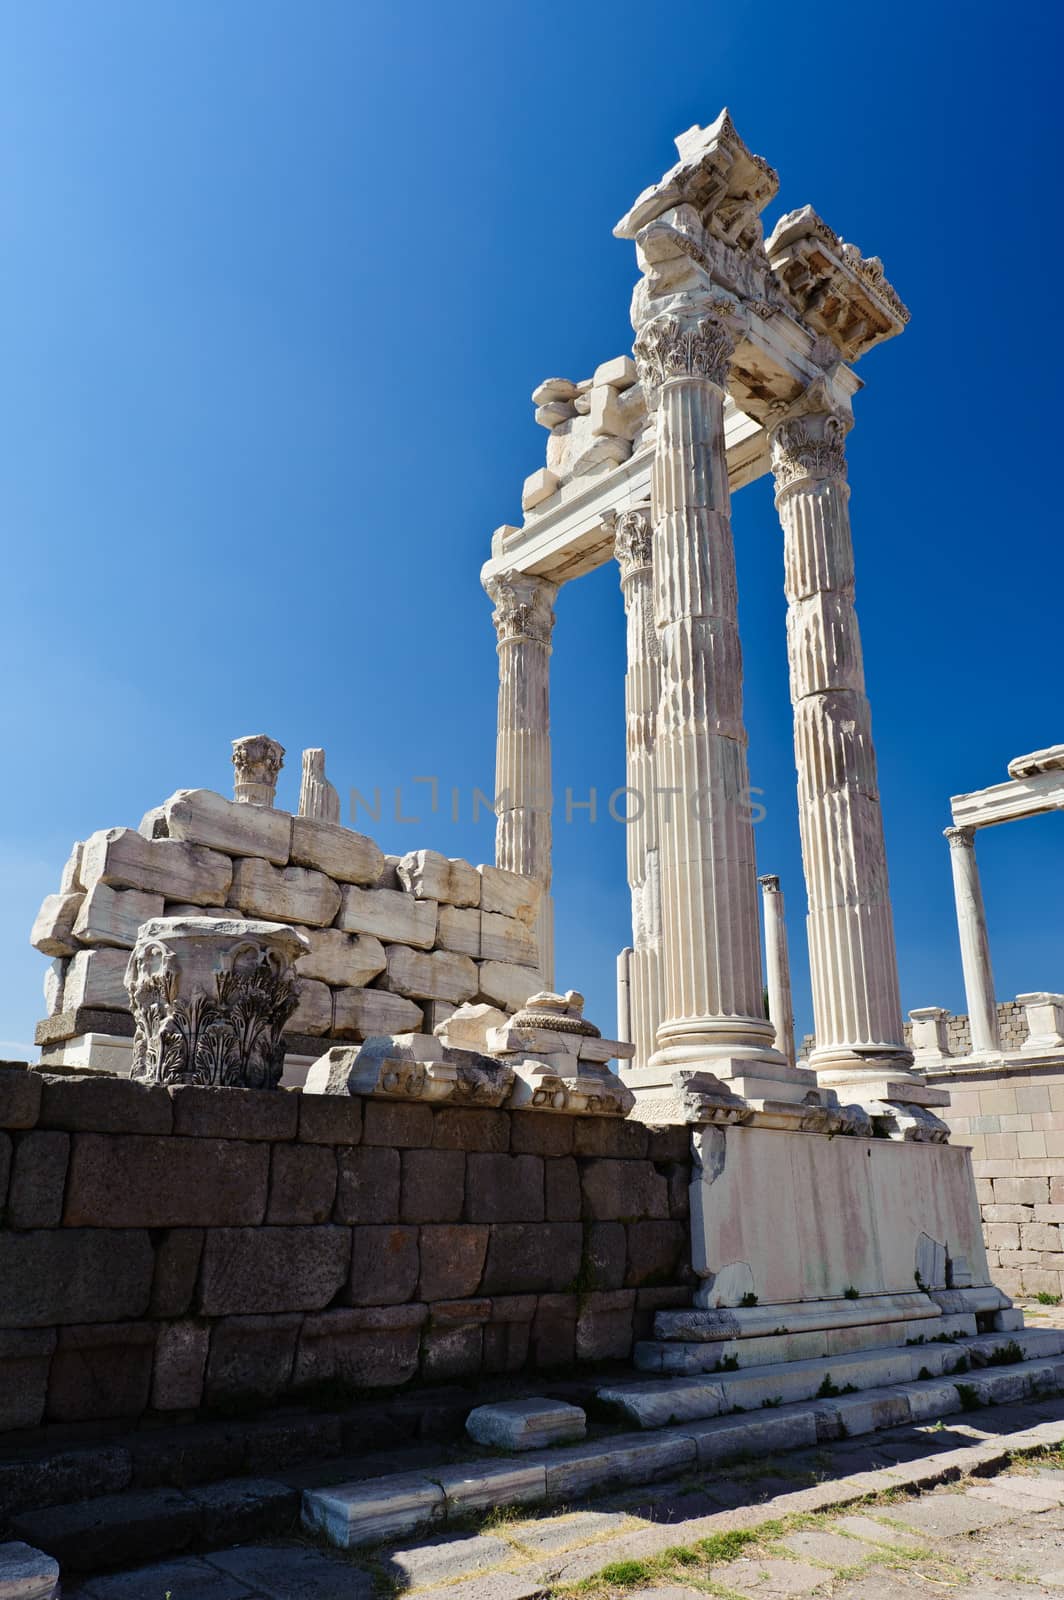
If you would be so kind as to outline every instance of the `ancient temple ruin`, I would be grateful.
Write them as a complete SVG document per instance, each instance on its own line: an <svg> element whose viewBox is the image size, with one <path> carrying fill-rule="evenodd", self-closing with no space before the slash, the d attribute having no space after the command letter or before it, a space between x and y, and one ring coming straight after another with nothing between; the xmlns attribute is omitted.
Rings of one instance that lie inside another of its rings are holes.
<svg viewBox="0 0 1064 1600"><path fill-rule="evenodd" d="M181 789L131 827L98 830L76 847L33 932L50 960L40 1068L0 1071L0 1156L13 1139L11 1194L0 1235L0 1369L19 1374L0 1394L0 1429L183 1413L448 1381L489 1381L611 1359L627 1369L588 1381L604 1413L635 1432L526 1458L529 1501L632 1478L959 1411L966 1402L952 1376L1007 1359L1009 1372L971 1378L981 1400L1057 1390L1064 1333L1032 1331L990 1275L968 1149L949 1141L948 1091L916 1068L901 1013L885 847L856 612L846 455L859 358L909 320L879 261L841 240L809 206L785 215L765 240L759 214L778 189L775 171L746 148L727 114L679 137L677 164L641 194L614 232L635 244L634 347L580 382L550 378L534 394L548 458L524 483L524 525L497 529L482 579L494 606L499 668L496 861L478 866L422 849L396 860L342 823L320 749L305 751L298 814L275 806L283 748L266 734L234 741L235 796ZM627 617L626 723L632 942L620 960L621 1037L604 1037L553 962L549 669L557 587L615 558ZM816 1034L809 1060L796 1063L782 894L773 874L758 875L749 798L730 495L770 471L782 528L798 793ZM472 1461L403 1487L395 1530L421 1526L511 1493L507 1463ZM370 1484L305 1493L303 1522L341 1545L381 1536ZM992 1034L971 867L962 869L973 1027ZM1059 803L1059 760L1022 775L1004 802ZM1064 1000L1044 995L1038 1025L1059 1032ZM960 827L999 815L973 797ZM507 1438L497 1416L472 1438Z"/></svg>

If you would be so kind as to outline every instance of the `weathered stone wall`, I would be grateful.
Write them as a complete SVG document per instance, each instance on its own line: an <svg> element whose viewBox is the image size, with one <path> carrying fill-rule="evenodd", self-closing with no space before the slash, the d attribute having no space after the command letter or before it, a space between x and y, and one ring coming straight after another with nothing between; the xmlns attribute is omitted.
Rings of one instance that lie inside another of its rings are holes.
<svg viewBox="0 0 1064 1600"><path fill-rule="evenodd" d="M405 1102L187 1086L170 1088L101 1075L58 1075L7 1065L0 1077L0 1429L210 1409L361 1390L626 1357L635 1338L648 1336L654 1310L690 1303L687 1129L654 1129L618 1118L439 1107Z"/></svg>
<svg viewBox="0 0 1064 1600"><path fill-rule="evenodd" d="M950 1091L951 1106L938 1112L951 1126L951 1142L970 1146L991 1272L994 1281L1011 1296L1064 1295L1064 1063L1046 1065L1010 1063L999 1066L929 1072L929 1082Z"/></svg>
<svg viewBox="0 0 1064 1600"><path fill-rule="evenodd" d="M36 1038L52 1063L82 1058L65 1054L65 1042L92 1033L131 1037L133 1029L123 979L139 924L158 916L245 916L292 924L308 935L310 952L298 960L300 999L286 1033L290 1051L312 1058L333 1043L383 1034L430 1033L464 1001L478 1000L512 1012L541 985L535 926L541 888L530 878L490 866L476 866L428 850L388 859L373 841L340 825L225 799L209 790L181 791L147 814L138 829L104 829L75 846L56 893L46 897L31 935L35 946L52 959L44 984L48 1013Z"/></svg>

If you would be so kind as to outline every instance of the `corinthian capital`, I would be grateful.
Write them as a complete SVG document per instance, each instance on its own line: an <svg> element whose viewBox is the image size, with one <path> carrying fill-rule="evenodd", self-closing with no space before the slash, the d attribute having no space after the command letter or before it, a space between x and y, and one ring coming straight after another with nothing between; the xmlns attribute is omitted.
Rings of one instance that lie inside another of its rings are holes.
<svg viewBox="0 0 1064 1600"><path fill-rule="evenodd" d="M722 388L726 385L729 365L736 344L726 316L710 311L689 319L661 315L643 326L635 342L634 351L644 389L654 389L671 377L704 377Z"/></svg>
<svg viewBox="0 0 1064 1600"><path fill-rule="evenodd" d="M494 574L486 580L485 587L495 606L493 621L500 642L529 641L549 645L554 622L553 603L557 593L557 586L544 579L515 572Z"/></svg>
<svg viewBox="0 0 1064 1600"><path fill-rule="evenodd" d="M648 508L641 508L622 513L617 519L615 529L614 553L619 565L622 585L635 571L651 568L652 560L652 530Z"/></svg>
<svg viewBox="0 0 1064 1600"><path fill-rule="evenodd" d="M972 849L974 845L975 829L970 826L952 826L943 830L944 836L947 840L951 849Z"/></svg>
<svg viewBox="0 0 1064 1600"><path fill-rule="evenodd" d="M771 464L778 492L803 478L833 478L844 481L846 477L845 437L853 422L848 402L840 401L825 378L818 378L806 390L801 399L770 427Z"/></svg>

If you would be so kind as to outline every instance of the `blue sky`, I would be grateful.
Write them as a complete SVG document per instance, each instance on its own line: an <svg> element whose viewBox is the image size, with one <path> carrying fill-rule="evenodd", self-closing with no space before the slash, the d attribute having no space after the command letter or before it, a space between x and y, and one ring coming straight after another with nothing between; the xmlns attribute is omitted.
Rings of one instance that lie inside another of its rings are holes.
<svg viewBox="0 0 1064 1600"><path fill-rule="evenodd" d="M1054 8L907 3L823 15L768 1L543 5L170 0L0 3L0 344L0 527L3 531L0 841L0 1041L31 1040L45 960L27 946L30 923L76 837L126 823L179 787L231 787L230 739L265 730L289 747L279 800L295 808L301 747L322 744L338 787L385 791L379 843L491 860L492 822L471 823L470 792L493 787L495 641L478 576L495 525L520 521L520 483L544 458L529 393L547 375L581 377L628 346L634 251L610 235L616 217L673 161L673 136L728 104L746 141L780 170L781 192L766 218L810 201L837 231L882 259L913 316L906 334L866 357L849 448L858 591L896 907L903 1004L964 1007L944 827L948 795L1003 779L1009 757L1064 738L1060 712L1059 399L1059 37ZM781 537L764 480L734 501L752 777L768 813L757 829L760 870L780 872L788 903L800 1030L810 1026L785 650ZM560 595L553 677L556 795L606 795L623 782L624 621L615 573L604 569ZM983 836L980 847L999 995L1064 986L1064 818L1050 817ZM623 830L601 814L556 827L557 980L586 992L590 1016L612 1027L615 951L627 941ZM448 799L433 816L417 775L437 775Z"/></svg>

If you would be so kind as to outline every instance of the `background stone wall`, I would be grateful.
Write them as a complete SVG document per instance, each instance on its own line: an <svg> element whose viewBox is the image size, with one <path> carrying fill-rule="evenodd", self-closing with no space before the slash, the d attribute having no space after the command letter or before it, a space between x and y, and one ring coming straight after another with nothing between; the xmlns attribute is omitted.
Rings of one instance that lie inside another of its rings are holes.
<svg viewBox="0 0 1064 1600"><path fill-rule="evenodd" d="M998 1002L996 1007L1002 1045L1005 1051L1017 1051L1023 1049L1027 1035L1027 1030L1024 1009L1016 1000ZM947 1023L948 1051L951 1056L963 1057L971 1054L971 1038L968 1014L950 1015ZM815 1044L815 1035L803 1036L799 1053L801 1058L807 1058ZM908 1021L904 1027L905 1042L911 1046L912 1026Z"/></svg>
<svg viewBox="0 0 1064 1600"><path fill-rule="evenodd" d="M951 1107L935 1111L950 1124L952 1143L970 1146L992 1279L1012 1296L1064 1295L1064 1065L930 1072L928 1081L951 1092Z"/></svg>
<svg viewBox="0 0 1064 1600"><path fill-rule="evenodd" d="M258 1091L149 1085L104 1075L50 1074L8 1064L0 1078L0 1429L237 1407L291 1399L628 1357L634 1339L648 1336L655 1309L689 1304L689 1130L652 1128L627 1120Z"/></svg>

